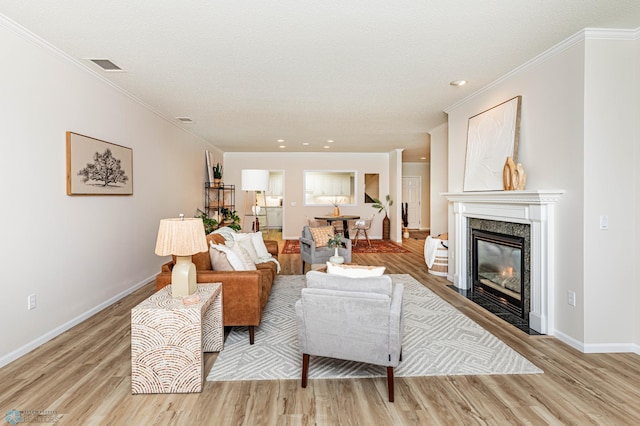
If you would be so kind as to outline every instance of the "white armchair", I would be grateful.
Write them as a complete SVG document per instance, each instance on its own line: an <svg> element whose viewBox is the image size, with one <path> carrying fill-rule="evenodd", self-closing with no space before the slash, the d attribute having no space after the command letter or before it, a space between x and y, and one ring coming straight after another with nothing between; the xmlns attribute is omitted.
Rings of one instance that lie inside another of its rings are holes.
<svg viewBox="0 0 640 426"><path fill-rule="evenodd" d="M306 389L310 355L314 355L386 366L389 397L390 402L394 402L394 383L393 368L397 366L401 360L401 354L404 325L403 312L403 285L399 283L393 284L391 278L387 275L363 278L354 278L327 274L316 271L309 271L306 275L307 287L302 289L301 298L295 303L300 351L303 355L302 378L302 387Z"/></svg>

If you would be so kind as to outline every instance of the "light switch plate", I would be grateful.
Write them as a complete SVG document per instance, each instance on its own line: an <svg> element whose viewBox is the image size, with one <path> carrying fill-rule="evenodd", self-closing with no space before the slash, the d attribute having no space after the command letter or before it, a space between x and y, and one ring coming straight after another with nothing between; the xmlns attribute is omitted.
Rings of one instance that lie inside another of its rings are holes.
<svg viewBox="0 0 640 426"><path fill-rule="evenodd" d="M609 226L608 216L606 215L601 215L600 218L600 229L603 230L608 230Z"/></svg>

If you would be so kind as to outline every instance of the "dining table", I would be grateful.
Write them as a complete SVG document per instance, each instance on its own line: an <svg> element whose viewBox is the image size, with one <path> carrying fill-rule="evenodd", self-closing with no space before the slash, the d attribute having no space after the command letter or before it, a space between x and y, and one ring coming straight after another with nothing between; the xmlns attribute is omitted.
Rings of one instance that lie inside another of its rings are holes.
<svg viewBox="0 0 640 426"><path fill-rule="evenodd" d="M349 239L348 222L350 220L357 220L361 217L357 215L340 215L336 216L332 215L321 215L313 217L317 220L325 220L331 225L333 221L342 221L343 223L344 237Z"/></svg>

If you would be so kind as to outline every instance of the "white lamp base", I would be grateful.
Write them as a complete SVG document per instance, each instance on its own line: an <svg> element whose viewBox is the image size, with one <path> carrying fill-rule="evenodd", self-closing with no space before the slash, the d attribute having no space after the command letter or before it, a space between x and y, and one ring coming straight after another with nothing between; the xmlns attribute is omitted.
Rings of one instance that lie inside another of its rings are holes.
<svg viewBox="0 0 640 426"><path fill-rule="evenodd" d="M181 297L190 295L196 292L197 288L196 273L196 268L192 261L192 256L176 256L176 263L172 270L172 297Z"/></svg>

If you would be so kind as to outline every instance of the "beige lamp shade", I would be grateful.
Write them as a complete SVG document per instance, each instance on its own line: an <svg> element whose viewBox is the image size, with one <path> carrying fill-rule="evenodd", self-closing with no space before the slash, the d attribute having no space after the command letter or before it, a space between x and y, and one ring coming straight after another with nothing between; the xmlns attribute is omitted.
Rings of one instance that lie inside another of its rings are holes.
<svg viewBox="0 0 640 426"><path fill-rule="evenodd" d="M241 189L244 191L264 191L268 190L269 186L269 170L247 169L243 169L241 172Z"/></svg>
<svg viewBox="0 0 640 426"><path fill-rule="evenodd" d="M176 255L176 262L172 269L172 297L183 297L195 293L197 289L197 278L196 269L191 257L194 254L208 251L202 218L182 218L161 219L156 246L155 253L161 256Z"/></svg>
<svg viewBox="0 0 640 426"><path fill-rule="evenodd" d="M173 218L161 220L156 244L155 253L160 256L174 255L179 256L188 256L208 250L206 238L204 230L204 226L201 218Z"/></svg>

